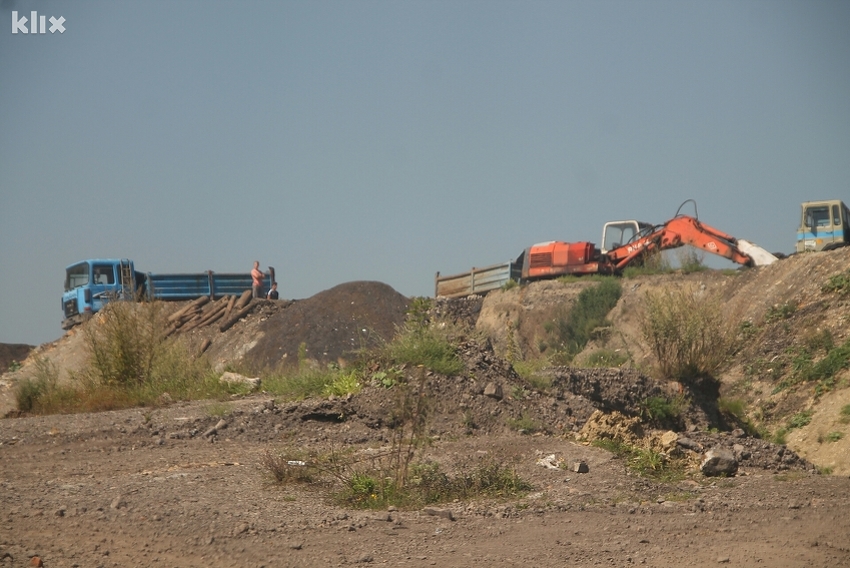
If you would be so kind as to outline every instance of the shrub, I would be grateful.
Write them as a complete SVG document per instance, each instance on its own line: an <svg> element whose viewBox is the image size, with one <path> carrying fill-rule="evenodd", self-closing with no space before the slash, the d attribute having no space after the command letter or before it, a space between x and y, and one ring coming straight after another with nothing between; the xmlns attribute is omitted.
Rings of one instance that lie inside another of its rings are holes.
<svg viewBox="0 0 850 568"><path fill-rule="evenodd" d="M724 397L720 397L717 402L718 408L721 412L728 414L740 420L746 420L746 404L744 400Z"/></svg>
<svg viewBox="0 0 850 568"><path fill-rule="evenodd" d="M15 397L18 410L22 412L32 412L40 410L39 406L44 406L47 398L55 391L58 383L58 371L52 362L43 358L35 360L36 370L33 377L20 380L17 384L15 391Z"/></svg>
<svg viewBox="0 0 850 568"><path fill-rule="evenodd" d="M101 384L107 386L131 385L138 386L152 379L156 364L167 344L165 318L160 302L144 303L122 302L110 302L84 330L85 343L91 358L89 369L89 376Z"/></svg>
<svg viewBox="0 0 850 568"><path fill-rule="evenodd" d="M840 417L839 421L845 424L850 422L850 404L843 406L840 412Z"/></svg>
<svg viewBox="0 0 850 568"><path fill-rule="evenodd" d="M670 398L662 396L650 397L644 400L640 405L642 418L660 424L666 424L672 421L677 421L687 409L689 402L683 395L674 398Z"/></svg>
<svg viewBox="0 0 850 568"><path fill-rule="evenodd" d="M722 314L719 302L696 293L690 288L668 289L657 292L647 292L645 308L641 320L641 328L643 336L658 361L660 372L667 377L675 379L689 379L712 375L725 360L730 350L733 335Z"/></svg>
<svg viewBox="0 0 850 568"><path fill-rule="evenodd" d="M605 278L596 285L582 290L575 302L569 309L562 307L556 310L555 317L547 326L547 330L553 339L552 343L556 346L556 350L562 355L562 361L553 361L567 363L582 350L591 338L593 331L604 324L606 316L617 303L621 294L621 284L613 278Z"/></svg>
<svg viewBox="0 0 850 568"><path fill-rule="evenodd" d="M704 271L708 269L703 263L704 257L704 252L689 245L687 245L676 250L676 254L682 274L687 274Z"/></svg>
<svg viewBox="0 0 850 568"><path fill-rule="evenodd" d="M660 274L671 272L671 266L661 250L653 250L652 252L645 254L640 262L634 262L623 271L624 278L633 278L638 276Z"/></svg>
<svg viewBox="0 0 850 568"><path fill-rule="evenodd" d="M301 483L310 483L316 480L318 473L314 459L302 451L289 448L280 451L266 450L260 455L260 466L267 471L278 484Z"/></svg>

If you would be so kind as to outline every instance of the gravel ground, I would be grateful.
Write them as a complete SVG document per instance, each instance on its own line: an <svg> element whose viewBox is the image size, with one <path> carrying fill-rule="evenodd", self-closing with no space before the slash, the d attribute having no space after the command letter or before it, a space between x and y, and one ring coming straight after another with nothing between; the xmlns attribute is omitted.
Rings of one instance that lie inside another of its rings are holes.
<svg viewBox="0 0 850 568"><path fill-rule="evenodd" d="M47 567L146 566L299 566L369 564L400 566L495 566L630 565L673 566L725 563L748 566L840 566L850 564L850 480L798 468L786 471L743 462L736 477L719 479L693 474L683 481L666 484L630 475L623 462L605 451L558 436L529 436L505 431L484 436L443 436L427 450L427 457L445 465L486 455L512 465L535 488L526 496L505 501L484 499L413 511L368 511L347 509L331 504L321 490L273 484L259 462L264 451L286 445L327 443L366 448L354 439L380 430L358 421L332 422L311 420L307 402L301 410L273 405L268 397L259 395L226 403L179 404L156 410L130 410L84 415L20 418L0 421L0 566L25 566L37 555ZM537 460L551 455L568 466L584 460L588 474L539 466ZM227 424L214 434L203 436L221 420ZM302 417L294 423L283 420L288 414ZM700 435L699 444L716 442Z"/></svg>

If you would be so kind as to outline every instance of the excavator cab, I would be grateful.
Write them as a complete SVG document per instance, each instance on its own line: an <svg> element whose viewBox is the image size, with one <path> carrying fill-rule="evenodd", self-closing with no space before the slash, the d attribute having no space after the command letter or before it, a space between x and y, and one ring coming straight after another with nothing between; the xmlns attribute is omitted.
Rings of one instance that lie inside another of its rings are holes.
<svg viewBox="0 0 850 568"><path fill-rule="evenodd" d="M625 220L605 223L603 227L602 243L601 253L604 254L640 238L652 232L654 226L649 223L633 220Z"/></svg>

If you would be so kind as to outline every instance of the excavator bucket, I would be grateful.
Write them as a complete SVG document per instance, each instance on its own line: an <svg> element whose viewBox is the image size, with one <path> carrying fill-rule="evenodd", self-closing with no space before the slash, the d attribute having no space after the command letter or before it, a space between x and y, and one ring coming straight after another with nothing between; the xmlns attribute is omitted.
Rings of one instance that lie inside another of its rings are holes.
<svg viewBox="0 0 850 568"><path fill-rule="evenodd" d="M763 248L753 243L742 239L737 239L737 248L752 259L755 266L766 266L778 260L777 257Z"/></svg>

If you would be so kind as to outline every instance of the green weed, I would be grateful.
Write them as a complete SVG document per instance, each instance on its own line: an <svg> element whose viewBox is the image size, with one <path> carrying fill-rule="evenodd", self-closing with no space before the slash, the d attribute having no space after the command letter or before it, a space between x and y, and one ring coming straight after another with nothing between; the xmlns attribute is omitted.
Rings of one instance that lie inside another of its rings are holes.
<svg viewBox="0 0 850 568"><path fill-rule="evenodd" d="M540 424L533 420L527 413L523 412L519 418L511 419L507 419L507 425L511 428L525 434L532 434L543 429Z"/></svg>
<svg viewBox="0 0 850 568"><path fill-rule="evenodd" d="M451 376L459 374L463 369L463 364L457 356L456 349L450 338L450 331L429 326L423 327L408 325L398 333L392 341L384 345L380 354L384 359L396 365L422 366L436 373Z"/></svg>
<svg viewBox="0 0 850 568"><path fill-rule="evenodd" d="M836 442L840 440L844 437L844 433L839 431L832 431L827 434L823 437L823 441L819 440L819 442L825 442L832 443Z"/></svg>
<svg viewBox="0 0 850 568"><path fill-rule="evenodd" d="M812 410L805 410L795 414L790 418L786 424L786 428L790 430L802 428L808 425L811 421L814 411Z"/></svg>
<svg viewBox="0 0 850 568"><path fill-rule="evenodd" d="M787 445L787 437L788 429L784 427L779 427L774 433L772 437L772 441L776 444L781 445Z"/></svg>
<svg viewBox="0 0 850 568"><path fill-rule="evenodd" d="M346 372L340 372L335 375L329 384L324 387L323 392L324 396L345 396L351 394L356 394L362 390L362 385L359 379L357 371L353 371Z"/></svg>
<svg viewBox="0 0 850 568"><path fill-rule="evenodd" d="M765 322L769 323L790 318L796 311L797 307L796 303L792 302L787 302L785 303L775 305L769 308L765 316Z"/></svg>
<svg viewBox="0 0 850 568"><path fill-rule="evenodd" d="M549 363L545 358L523 361L513 361L512 366L516 373L533 388L544 393L551 385L551 377L541 372Z"/></svg>
<svg viewBox="0 0 850 568"><path fill-rule="evenodd" d="M627 363L628 359L627 355L611 349L600 349L587 356L583 362L583 366L590 367L617 368Z"/></svg>
<svg viewBox="0 0 850 568"><path fill-rule="evenodd" d="M332 385L340 373L339 369L331 367L323 369L311 368L308 364L302 369L297 371L292 374L278 373L267 376L263 381L263 389L288 401L300 400L323 395L328 388Z"/></svg>
<svg viewBox="0 0 850 568"><path fill-rule="evenodd" d="M639 448L611 439L599 439L592 442L593 446L602 448L625 460L628 468L639 475L666 482L677 481L683 479L685 475L685 463L680 460L673 460L658 452Z"/></svg>
<svg viewBox="0 0 850 568"><path fill-rule="evenodd" d="M843 295L850 293L850 270L831 276L827 282L823 285L822 290L829 293L835 293Z"/></svg>
<svg viewBox="0 0 850 568"><path fill-rule="evenodd" d="M678 421L689 405L689 401L683 396L672 398L660 396L646 398L640 405L642 418L655 423L664 425Z"/></svg>
<svg viewBox="0 0 850 568"><path fill-rule="evenodd" d="M568 364L576 354L582 350L591 338L594 330L604 325L606 316L617 303L621 294L621 286L618 281L607 276L596 285L582 290L572 307L568 308L562 306L556 310L554 319L547 323L546 329L552 339L549 343L555 347L556 353L551 357L554 363Z"/></svg>

